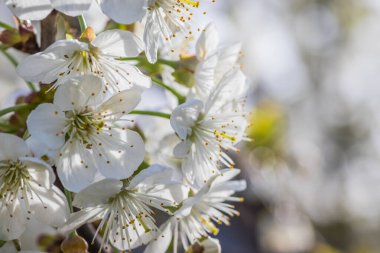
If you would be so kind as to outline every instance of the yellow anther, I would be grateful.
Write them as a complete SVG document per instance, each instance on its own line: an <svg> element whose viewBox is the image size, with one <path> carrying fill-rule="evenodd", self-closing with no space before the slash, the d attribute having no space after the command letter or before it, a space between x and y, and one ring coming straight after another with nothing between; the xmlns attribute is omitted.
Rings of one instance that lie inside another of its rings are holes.
<svg viewBox="0 0 380 253"><path fill-rule="evenodd" d="M217 235L219 233L219 229L211 222L206 220L207 219L201 218L201 220L202 224L203 224L208 228L209 228L213 235Z"/></svg>
<svg viewBox="0 0 380 253"><path fill-rule="evenodd" d="M79 39L82 41L91 42L95 39L96 35L94 31L91 27L87 27L83 33L81 35Z"/></svg>
<svg viewBox="0 0 380 253"><path fill-rule="evenodd" d="M236 137L229 135L225 133L220 132L216 130L215 129L214 133L216 137L221 137L225 139L229 139L234 142L236 141Z"/></svg>
<svg viewBox="0 0 380 253"><path fill-rule="evenodd" d="M201 2L198 1L184 0L181 1L183 2L197 8L199 7L199 3Z"/></svg>

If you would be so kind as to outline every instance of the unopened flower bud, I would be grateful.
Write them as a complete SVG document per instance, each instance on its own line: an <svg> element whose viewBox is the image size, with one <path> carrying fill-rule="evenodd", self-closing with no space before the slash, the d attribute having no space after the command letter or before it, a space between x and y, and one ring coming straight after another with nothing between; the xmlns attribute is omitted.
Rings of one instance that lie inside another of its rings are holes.
<svg viewBox="0 0 380 253"><path fill-rule="evenodd" d="M91 42L95 39L96 35L93 29L91 28L93 27L87 27L83 33L81 35L79 39L82 41L87 42Z"/></svg>
<svg viewBox="0 0 380 253"><path fill-rule="evenodd" d="M197 58L194 56L185 56L181 55L181 59L178 64L177 68L175 70L172 74L176 81L181 84L189 88L194 86L195 84L195 80L194 75L196 67L198 63Z"/></svg>
<svg viewBox="0 0 380 253"><path fill-rule="evenodd" d="M86 241L81 237L77 235L73 236L71 236L65 239L61 245L61 249L63 252L64 253L88 253L87 248L88 250L88 245Z"/></svg>

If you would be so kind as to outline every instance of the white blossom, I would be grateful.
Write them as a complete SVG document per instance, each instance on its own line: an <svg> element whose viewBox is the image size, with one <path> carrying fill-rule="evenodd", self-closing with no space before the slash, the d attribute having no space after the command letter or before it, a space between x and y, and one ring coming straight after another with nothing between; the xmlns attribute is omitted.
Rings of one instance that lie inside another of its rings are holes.
<svg viewBox="0 0 380 253"><path fill-rule="evenodd" d="M12 10L15 15L22 19L29 20L42 20L54 9L55 9L69 16L78 16L88 11L93 0L16 0L5 0L6 5ZM134 22L142 18L144 14L144 7L146 4L146 0L95 0L100 6L103 12L111 18L118 22L126 23Z"/></svg>
<svg viewBox="0 0 380 253"><path fill-rule="evenodd" d="M32 1L28 0L4 0L6 5L10 8L15 15L21 19L28 20L42 20L54 9L55 9L69 16L78 16L88 11L93 1L94 2L98 3L103 13L105 14L117 22L122 23L132 23L141 20L145 14L148 0L70 0L36 0Z"/></svg>
<svg viewBox="0 0 380 253"><path fill-rule="evenodd" d="M195 57L189 56L189 52L174 58L169 52L163 56L177 61L184 60L185 67L190 70L194 71L194 79L188 81L189 88L175 81L173 74L177 69L166 66L162 75L165 82L175 89L181 94L187 97L188 99L193 98L199 99L205 101L215 87L227 73L240 68L239 60L242 55L241 50L241 43L234 43L221 47L219 35L214 24L210 23L202 32L196 43ZM178 105L177 100L171 93L167 92L170 101L175 101L171 104ZM180 51L186 51L182 48L186 46L179 44Z"/></svg>
<svg viewBox="0 0 380 253"><path fill-rule="evenodd" d="M244 110L247 82L239 64L242 46L238 43L221 48L215 26L211 23L202 31L192 55L182 54L175 58L160 61L160 67L150 65L140 56L143 50L149 63L158 61L158 53L175 52L173 44L180 38L187 46L194 34L193 22L201 1L180 0L3 0L21 22L43 27L41 21L54 9L70 16L83 15L95 1L103 12L116 22L127 24L138 22L144 27L143 41L131 32L123 30L107 30L97 35L91 27L86 28L78 39L58 40L41 52L26 57L17 67L18 74L28 82L49 84L54 95L53 103L41 103L30 113L26 121L25 141L16 136L0 133L0 241L19 240L22 250L36 250L35 239L41 231L33 228L32 224L60 233L67 234L87 223L98 221L92 240L101 238L101 249L110 245L124 252L146 244L145 253L164 253L171 247L177 253L181 244L186 252L192 252L192 246L200 245L206 253L221 253L220 242L214 238L219 232L217 224L229 224L231 217L240 214L230 202L239 202L243 199L232 195L246 188L246 181L233 179L240 173L227 151L239 151L237 144L246 138L247 119ZM142 92L151 86L152 80L130 62L139 62L152 77L162 75L163 83L156 81L176 98L169 110L166 106L154 107L155 101L163 105L168 101L158 100L154 88L144 95L147 104L140 104ZM33 91L23 102L28 104L2 110L3 114L14 110L21 115L41 100L46 101L42 93ZM156 208L168 217L160 226L156 225ZM56 172L68 198L54 185ZM144 119L129 114L141 114L145 116L161 116L160 120ZM58 18L56 23L60 39L66 29L60 29L63 21ZM13 252L17 246L7 243L3 249ZM23 241L23 236L33 243L32 247ZM175 69L177 75L171 75L169 66ZM75 193L73 202L70 192ZM69 218L68 205L72 212Z"/></svg>
<svg viewBox="0 0 380 253"><path fill-rule="evenodd" d="M100 230L104 231L102 246L109 243L121 250L128 250L149 242L153 237L157 228L155 224L152 207L161 210L165 212L169 212L167 208L176 207L178 201L183 200L185 192L182 185L171 181L171 173L170 169L155 165L142 171L130 180L123 182L112 179L106 179L98 182L86 188L77 194L74 200L73 205L81 209L81 211L74 213L69 219L67 224L60 230L63 232L68 232L88 222L97 220L101 220L94 237L98 234Z"/></svg>
<svg viewBox="0 0 380 253"><path fill-rule="evenodd" d="M144 35L144 41L146 45L146 55L148 60L153 63L157 60L158 49L169 42L173 38L175 37L176 32L181 32L189 35L193 32L189 28L189 23L192 19L193 13L193 9L199 7L199 1L181 0L148 0L148 4Z"/></svg>
<svg viewBox="0 0 380 253"><path fill-rule="evenodd" d="M33 157L25 142L19 137L7 134L0 133L0 231L0 240L11 240L16 239L23 234L26 228L27 224L35 219L44 224L55 226L60 226L65 222L68 215L68 209L66 199L62 193L57 187L53 186L55 179L54 173L49 165L40 160Z"/></svg>
<svg viewBox="0 0 380 253"><path fill-rule="evenodd" d="M150 78L142 74L136 67L131 65L125 61L117 60L121 57L136 57L143 51L143 43L134 35L128 31L114 30L109 30L101 33L93 39L93 32L91 28L87 28L83 35L83 40L69 39L56 41L44 51L27 57L18 65L17 70L18 74L26 80L34 82L53 83L54 88L59 86L68 78L74 77L86 74L92 74L101 77L104 83L103 94L109 91L113 93L133 87L149 88L151 84Z"/></svg>
<svg viewBox="0 0 380 253"><path fill-rule="evenodd" d="M195 84L189 96L204 100L209 96L211 91L225 76L229 72L235 69L240 69L240 65L238 61L241 55L241 43L235 43L222 47L219 46L220 42L219 35L214 24L210 23L204 30L198 40L196 46L196 56L198 63L195 72Z"/></svg>
<svg viewBox="0 0 380 253"><path fill-rule="evenodd" d="M216 235L219 230L214 223L229 225L229 216L239 215L238 211L234 210L234 206L225 202L241 202L242 198L231 196L238 191L243 191L246 187L246 182L243 180L231 180L241 171L237 169L226 169L221 171L221 174L211 177L203 187L197 191L192 189L194 195L183 201L180 209L174 213L172 217L159 228L156 239L151 242L143 253L164 253L168 248L172 239L174 253L178 252L178 241L180 240L186 251L192 244L197 243L202 244L201 239L208 238L209 234ZM210 252L220 252L220 246L213 244L214 251Z"/></svg>
<svg viewBox="0 0 380 253"><path fill-rule="evenodd" d="M102 0L101 3L103 11L120 23L131 23L139 21L144 17L145 28L143 37L146 45L146 51L147 59L152 63L156 62L157 58L158 49L164 45L169 43L172 38L176 37L176 33L180 32L189 36L194 32L191 29L191 23L193 18L194 10L198 9L200 2L198 1L184 0L130 0L123 4L120 4L121 0L117 1L110 1ZM121 7L125 5L125 9Z"/></svg>
<svg viewBox="0 0 380 253"><path fill-rule="evenodd" d="M105 101L100 94L102 84L101 79L95 76L82 76L71 80L58 88L55 94L53 104L41 104L28 116L27 125L31 136L38 139L51 149L57 150L56 164L58 176L65 187L70 190L76 192L92 183L97 171L107 177L121 179L129 177L144 159L144 143L139 134L120 124L124 121L122 117L129 113L140 101L140 90L132 89L120 92Z"/></svg>
<svg viewBox="0 0 380 253"><path fill-rule="evenodd" d="M54 8L68 15L76 16L81 14L89 8L92 0L32 0L34 1L26 0L5 0L6 5L11 9L13 13L21 19L30 20L41 20L45 18Z"/></svg>
<svg viewBox="0 0 380 253"><path fill-rule="evenodd" d="M227 150L239 151L234 145L245 138L245 130L247 126L247 120L243 110L244 96L246 89L246 82L245 77L239 69L228 73L210 93L206 100L191 99L177 107L173 112L171 116L171 125L178 135L182 140L174 150L174 154L178 157L183 158L182 165L182 169L184 174L190 183L195 183L200 186L205 182L214 174L218 173L217 167L221 164L221 166L234 167L234 163L230 157L224 152Z"/></svg>
<svg viewBox="0 0 380 253"><path fill-rule="evenodd" d="M153 63L157 60L157 54L159 47L169 43L171 39L175 37L177 32L183 33L187 36L191 36L193 32L190 26L194 14L194 10L199 8L200 2L189 0L96 0L103 12L112 19L119 23L128 24L140 21L145 17L145 26L144 39L146 46L146 51L148 60ZM39 20L45 18L54 8L70 16L77 16L88 10L93 0L40 0L36 1L20 0L6 0L7 6L12 10L14 14L22 19Z"/></svg>

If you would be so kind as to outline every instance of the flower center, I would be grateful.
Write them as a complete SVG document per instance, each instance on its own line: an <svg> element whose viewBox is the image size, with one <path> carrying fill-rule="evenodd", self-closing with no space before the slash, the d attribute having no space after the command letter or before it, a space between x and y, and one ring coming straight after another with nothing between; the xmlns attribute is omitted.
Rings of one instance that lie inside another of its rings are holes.
<svg viewBox="0 0 380 253"><path fill-rule="evenodd" d="M76 113L76 112L69 111L65 113L68 120L68 125L67 123L68 130L66 134L66 141L72 138L76 138L80 139L84 143L89 143L89 137L95 133L101 130L105 125L101 118L97 117L91 112Z"/></svg>
<svg viewBox="0 0 380 253"><path fill-rule="evenodd" d="M99 56L99 50L95 47L94 47L89 44L89 51L85 50L75 51L71 54L65 54L64 57L66 61L66 65L62 68L62 72L58 73L60 79L61 78L72 75L91 73L98 75L102 74L102 71L100 71L100 67L97 63L97 59ZM52 87L52 89L56 88L61 82L56 82Z"/></svg>
<svg viewBox="0 0 380 253"><path fill-rule="evenodd" d="M30 180L30 176L28 171L26 170L26 166L19 160L14 161L12 160L7 160L3 161L0 161L0 179L2 183L0 186L0 199L8 195L16 197L19 188L25 185L26 181Z"/></svg>
<svg viewBox="0 0 380 253"><path fill-rule="evenodd" d="M141 234L141 229L146 233L156 229L154 218L152 217L153 211L134 194L138 194L133 190L125 189L108 200L109 207L104 216L95 233L94 240L101 229L104 233L102 245L107 244L109 239L112 239L111 243L115 243L119 240L129 246L133 241L131 232ZM139 231L140 226L140 233Z"/></svg>
<svg viewBox="0 0 380 253"><path fill-rule="evenodd" d="M9 213L10 221L7 226L5 231L10 232L12 228L12 219L17 219L16 215L14 215L15 209L22 201L23 211L27 211L25 212L25 216L26 220L30 220L30 216L33 215L31 208L31 201L36 198L40 201L44 208L46 209L47 207L43 201L35 187L44 187L31 176L27 166L19 160L4 160L0 162L0 211L3 212L3 211Z"/></svg>

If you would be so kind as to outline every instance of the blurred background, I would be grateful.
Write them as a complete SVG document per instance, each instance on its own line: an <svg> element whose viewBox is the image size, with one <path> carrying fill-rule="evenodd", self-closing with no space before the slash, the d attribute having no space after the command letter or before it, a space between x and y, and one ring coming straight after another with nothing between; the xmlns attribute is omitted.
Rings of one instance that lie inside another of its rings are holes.
<svg viewBox="0 0 380 253"><path fill-rule="evenodd" d="M212 20L220 30L223 43L242 41L244 46L243 68L252 86L247 109L252 112L250 121L253 125L248 134L254 141L240 144L241 152L236 158L239 167L243 170L242 176L248 180L249 189L242 194L246 201L238 206L241 216L232 220L231 226L222 228L219 235L224 252L259 253L380 253L380 116L379 111L380 105L380 0L219 0L211 4L211 0L205 3L207 14L199 22L202 26ZM0 60L0 107L6 107L14 97L14 91L26 85L15 74L13 67L2 54ZM94 15L88 17L88 23L103 29L105 21ZM11 22L3 5L0 5L0 17Z"/></svg>
<svg viewBox="0 0 380 253"><path fill-rule="evenodd" d="M380 2L376 0L242 0L224 2L217 17L228 27L226 37L241 39L244 43L244 69L254 85L250 98L252 109L252 127L249 133L253 141L242 145L242 152L238 158L250 186L246 193L246 203L240 207L242 217L233 221L235 229L222 230L221 237L231 238L235 241L221 240L227 252L255 252L294 253L298 252L331 253L340 252L361 253L380 252L379 236L380 200L379 106L380 78L380 47L378 41L380 34Z"/></svg>

